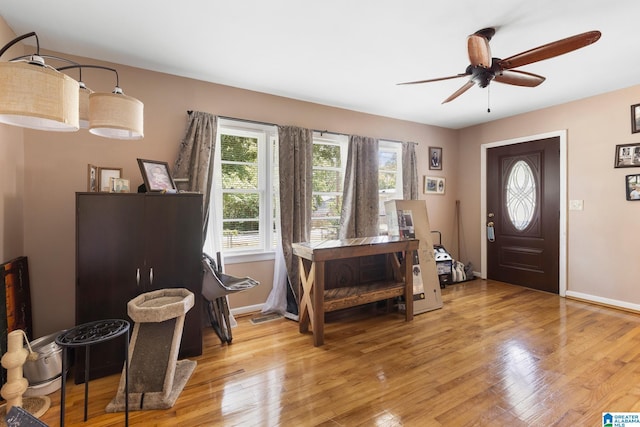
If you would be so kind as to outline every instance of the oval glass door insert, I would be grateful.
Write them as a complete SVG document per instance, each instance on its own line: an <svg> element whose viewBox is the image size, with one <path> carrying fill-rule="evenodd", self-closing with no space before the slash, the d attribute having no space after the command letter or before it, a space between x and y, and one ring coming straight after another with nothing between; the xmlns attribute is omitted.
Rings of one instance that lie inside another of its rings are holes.
<svg viewBox="0 0 640 427"><path fill-rule="evenodd" d="M534 174L529 165L524 160L519 160L513 166L508 174L505 192L505 202L510 221L517 230L522 231L528 227L534 215L536 204L536 186Z"/></svg>

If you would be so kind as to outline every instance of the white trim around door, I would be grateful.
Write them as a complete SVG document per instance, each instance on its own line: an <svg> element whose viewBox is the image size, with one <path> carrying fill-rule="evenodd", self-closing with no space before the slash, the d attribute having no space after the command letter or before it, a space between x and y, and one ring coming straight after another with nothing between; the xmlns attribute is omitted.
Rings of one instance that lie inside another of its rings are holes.
<svg viewBox="0 0 640 427"><path fill-rule="evenodd" d="M487 240L485 223L486 215L486 197L487 193L486 182L486 172L487 150L491 148L515 144L535 140L558 137L560 141L560 202L559 253L559 296L566 296L567 286L567 130L560 130L547 133L488 143L481 145L481 154L480 158L481 166L481 207L480 218L481 240L481 277L486 279L487 275Z"/></svg>

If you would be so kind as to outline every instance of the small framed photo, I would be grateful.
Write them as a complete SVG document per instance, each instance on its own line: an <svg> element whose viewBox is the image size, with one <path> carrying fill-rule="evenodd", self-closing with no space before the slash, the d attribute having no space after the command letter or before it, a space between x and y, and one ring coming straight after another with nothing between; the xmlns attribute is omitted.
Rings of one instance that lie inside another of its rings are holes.
<svg viewBox="0 0 640 427"><path fill-rule="evenodd" d="M614 168L635 167L640 167L640 143L638 144L628 144L616 145L615 158Z"/></svg>
<svg viewBox="0 0 640 427"><path fill-rule="evenodd" d="M640 132L640 104L636 104L631 106L631 125L632 133L636 133Z"/></svg>
<svg viewBox="0 0 640 427"><path fill-rule="evenodd" d="M90 192L98 192L98 167L94 165L90 164L88 164L87 187L87 191Z"/></svg>
<svg viewBox="0 0 640 427"><path fill-rule="evenodd" d="M147 192L177 192L176 186L170 173L168 163L166 162L141 159L137 159Z"/></svg>
<svg viewBox="0 0 640 427"><path fill-rule="evenodd" d="M102 167L98 167L98 174L99 176L98 181L100 186L98 191L103 192L110 192L110 178L121 178L122 172L122 168Z"/></svg>
<svg viewBox="0 0 640 427"><path fill-rule="evenodd" d="M625 185L626 199L630 201L640 201L640 174L633 175L627 175L625 178Z"/></svg>
<svg viewBox="0 0 640 427"><path fill-rule="evenodd" d="M442 147L429 147L429 170L442 170Z"/></svg>
<svg viewBox="0 0 640 427"><path fill-rule="evenodd" d="M115 178L111 177L110 180L109 193L130 193L130 181L127 179L119 178Z"/></svg>
<svg viewBox="0 0 640 427"><path fill-rule="evenodd" d="M441 195L445 194L445 178L441 177L437 177L425 176L424 179L424 194L436 194Z"/></svg>

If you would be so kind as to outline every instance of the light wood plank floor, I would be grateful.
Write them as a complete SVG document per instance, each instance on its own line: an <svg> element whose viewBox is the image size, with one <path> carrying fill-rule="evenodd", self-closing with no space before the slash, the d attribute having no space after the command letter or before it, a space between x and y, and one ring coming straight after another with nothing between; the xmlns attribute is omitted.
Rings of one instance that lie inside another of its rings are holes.
<svg viewBox="0 0 640 427"><path fill-rule="evenodd" d="M601 426L602 411L640 411L640 316L496 282L476 280L443 289L444 309L417 315L412 323L405 323L401 314L368 311L333 320L325 326L325 346L313 348L311 335L299 335L297 323L283 319L252 326L248 317L238 319L239 326L233 330L233 345L222 345L209 327L205 333L205 354L199 358L196 370L173 409L131 412L130 425L190 426ZM82 423L84 385L68 384L66 425L123 426L123 413L107 414L103 410L116 391L119 375L90 382L88 423ZM52 407L41 419L51 426L59 425L59 391L51 394Z"/></svg>

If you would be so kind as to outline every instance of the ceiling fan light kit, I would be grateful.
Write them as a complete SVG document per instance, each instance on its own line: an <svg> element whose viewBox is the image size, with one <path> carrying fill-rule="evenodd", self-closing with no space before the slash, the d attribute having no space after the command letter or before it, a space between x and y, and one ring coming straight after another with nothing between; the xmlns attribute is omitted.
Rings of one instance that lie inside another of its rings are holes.
<svg viewBox="0 0 640 427"><path fill-rule="evenodd" d="M97 65L82 65L68 59L44 55L40 55L39 41L35 31L15 38L0 49L0 57L12 46L25 38L36 37L36 55L23 55L6 62L0 62L0 123L46 131L76 131L80 128L87 128L93 134L109 138L124 139L139 139L143 137L143 103L134 98L124 95L119 86L119 79L116 69ZM82 68L95 68L114 72L116 76L116 89L111 93L99 93L88 89L82 79ZM63 61L72 65L56 68L45 64L45 58ZM80 71L80 78L78 82L61 71L77 67Z"/></svg>
<svg viewBox="0 0 640 427"><path fill-rule="evenodd" d="M467 37L467 50L470 63L464 73L445 77L401 83L398 85L412 85L465 77L470 78L463 86L443 101L443 104L452 101L477 84L480 88L485 88L493 81L505 84L526 87L536 87L545 81L545 77L525 71L513 69L522 66L552 58L581 48L596 42L601 36L600 31L590 31L553 42L522 52L504 59L492 57L489 42L495 34L495 28L484 28Z"/></svg>

